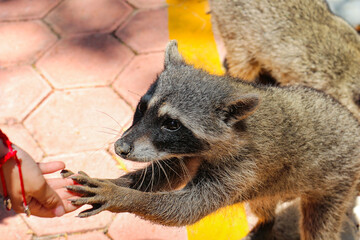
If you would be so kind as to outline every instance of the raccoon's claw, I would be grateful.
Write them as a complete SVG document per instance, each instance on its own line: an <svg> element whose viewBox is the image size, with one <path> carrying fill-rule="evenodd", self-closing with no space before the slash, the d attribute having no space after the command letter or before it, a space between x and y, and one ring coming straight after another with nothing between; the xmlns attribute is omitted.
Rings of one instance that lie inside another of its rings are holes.
<svg viewBox="0 0 360 240"><path fill-rule="evenodd" d="M75 173L70 170L66 169L63 169L60 173L63 178L67 178L73 175L75 175ZM84 173L86 172L80 171L77 173L84 176L87 176L88 178L88 174Z"/></svg>
<svg viewBox="0 0 360 240"><path fill-rule="evenodd" d="M82 196L87 197L91 197L95 195L97 193L94 193L91 187L85 186L73 185L69 185L71 186L66 186L66 189L72 192L74 192L80 194Z"/></svg>
<svg viewBox="0 0 360 240"><path fill-rule="evenodd" d="M71 171L66 169L63 169L60 173L62 177L63 178L67 178L75 174Z"/></svg>
<svg viewBox="0 0 360 240"><path fill-rule="evenodd" d="M95 187L95 188L99 186L99 182L100 183L102 182L97 179L90 178L88 175L83 174L81 175L76 175L69 177L73 180L78 183L82 185L91 187ZM81 174L80 171L79 174Z"/></svg>
<svg viewBox="0 0 360 240"><path fill-rule="evenodd" d="M88 177L90 176L83 171L78 171L78 174Z"/></svg>
<svg viewBox="0 0 360 240"><path fill-rule="evenodd" d="M91 209L88 209L83 211L78 214L78 217L83 218L98 214L99 213L104 210L106 210L105 206L100 204L93 204Z"/></svg>

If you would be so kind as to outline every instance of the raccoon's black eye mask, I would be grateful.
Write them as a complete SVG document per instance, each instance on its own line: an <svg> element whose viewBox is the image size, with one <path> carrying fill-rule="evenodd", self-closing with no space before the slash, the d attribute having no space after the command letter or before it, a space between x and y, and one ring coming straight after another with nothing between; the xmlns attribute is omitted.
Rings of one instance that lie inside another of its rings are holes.
<svg viewBox="0 0 360 240"><path fill-rule="evenodd" d="M147 109L147 104L144 102L140 101L138 104L134 114L133 121L133 125L139 121L140 121L140 120L144 115Z"/></svg>
<svg viewBox="0 0 360 240"><path fill-rule="evenodd" d="M146 93L145 94L140 100L135 111L135 113L133 119L133 125L139 121L144 115L147 110L148 104L154 93L157 86L157 79L150 87Z"/></svg>

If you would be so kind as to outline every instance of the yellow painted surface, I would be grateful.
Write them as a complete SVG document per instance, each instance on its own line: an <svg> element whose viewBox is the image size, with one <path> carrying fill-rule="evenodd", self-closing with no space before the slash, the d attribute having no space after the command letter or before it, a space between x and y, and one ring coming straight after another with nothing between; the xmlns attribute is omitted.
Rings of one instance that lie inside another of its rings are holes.
<svg viewBox="0 0 360 240"><path fill-rule="evenodd" d="M249 230L245 212L243 204L237 204L230 206L226 207L206 217L193 225L187 227L188 239L191 240L239 240L245 236Z"/></svg>
<svg viewBox="0 0 360 240"><path fill-rule="evenodd" d="M167 0L169 7L168 11L169 21L168 23L170 39L174 39L178 40L179 50L187 62L204 69L213 74L223 74L223 70L220 61L211 27L210 14L207 14L209 7L206 0ZM238 240L245 236L249 230L244 208L242 204L237 204L220 210L206 217L197 223L187 227L188 237L189 240Z"/></svg>
<svg viewBox="0 0 360 240"><path fill-rule="evenodd" d="M222 74L223 70L220 61L211 27L210 14L206 14L209 10L207 1L201 0L166 0L169 5L168 11L169 21L168 23L170 39L174 39L178 40L179 46L179 50L185 58L187 62L207 70L209 72L215 74Z"/></svg>
<svg viewBox="0 0 360 240"><path fill-rule="evenodd" d="M117 163L117 165L116 166L121 170L125 171L127 174L129 171L126 166L124 162L121 158L116 155L112 155L112 157Z"/></svg>

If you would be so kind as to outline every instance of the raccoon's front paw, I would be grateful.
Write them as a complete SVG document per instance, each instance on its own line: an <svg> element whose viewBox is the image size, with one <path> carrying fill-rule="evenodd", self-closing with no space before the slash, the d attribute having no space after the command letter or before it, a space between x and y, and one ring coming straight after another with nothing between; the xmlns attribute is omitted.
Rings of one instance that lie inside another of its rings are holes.
<svg viewBox="0 0 360 240"><path fill-rule="evenodd" d="M123 187L130 188L133 183L133 181L132 180L128 178L123 176L124 177L122 177L115 179L106 179L109 181L117 185L118 186Z"/></svg>
<svg viewBox="0 0 360 240"><path fill-rule="evenodd" d="M108 210L116 212L120 211L117 205L118 203L117 198L123 194L119 192L123 188L116 185L112 182L108 180L104 179L97 179L91 178L84 173L82 174L69 177L81 185L77 185L67 186L66 188L70 191L80 194L83 197L76 199L72 199L70 200L73 205L80 206L86 204L91 204L93 208L85 210L78 215L80 217L88 217L95 214L99 213L104 210Z"/></svg>

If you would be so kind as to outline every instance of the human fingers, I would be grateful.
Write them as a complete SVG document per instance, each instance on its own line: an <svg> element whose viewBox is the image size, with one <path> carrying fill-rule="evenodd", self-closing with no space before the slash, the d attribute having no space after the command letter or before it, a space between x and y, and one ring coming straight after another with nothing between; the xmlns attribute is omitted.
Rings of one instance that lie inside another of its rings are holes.
<svg viewBox="0 0 360 240"><path fill-rule="evenodd" d="M43 174L47 174L55 172L61 170L65 168L65 164L63 162L59 161L52 161L54 162L40 163L38 165L42 173Z"/></svg>
<svg viewBox="0 0 360 240"><path fill-rule="evenodd" d="M62 189L57 189L56 191L60 198L62 199L65 211L67 213L71 212L79 208L79 206L75 206L69 201L67 200L71 199L75 199L80 197L75 194L70 192L66 189L64 188L60 188Z"/></svg>
<svg viewBox="0 0 360 240"><path fill-rule="evenodd" d="M46 179L46 181L49 185L49 186L55 190L60 189L58 188L63 188L68 185L74 185L75 183L72 179L68 178L56 178L52 179Z"/></svg>
<svg viewBox="0 0 360 240"><path fill-rule="evenodd" d="M61 216L66 213L61 199L54 189L52 188L45 182L43 186L40 189L40 190L33 193L33 198L34 198L46 209L50 212L51 212L56 216Z"/></svg>

